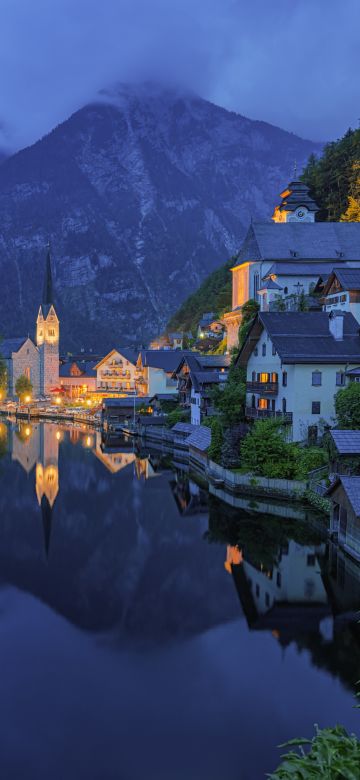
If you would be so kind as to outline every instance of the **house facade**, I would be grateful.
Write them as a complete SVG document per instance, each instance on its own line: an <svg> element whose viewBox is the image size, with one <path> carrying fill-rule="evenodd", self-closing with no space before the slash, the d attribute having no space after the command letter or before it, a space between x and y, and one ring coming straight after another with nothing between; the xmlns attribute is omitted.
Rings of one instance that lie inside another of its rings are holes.
<svg viewBox="0 0 360 780"><path fill-rule="evenodd" d="M137 355L133 350L126 348L112 349L102 360L95 365L96 377L96 389L100 392L109 393L107 392L123 394L132 393L136 390L136 367Z"/></svg>
<svg viewBox="0 0 360 780"><path fill-rule="evenodd" d="M97 382L96 361L76 361L72 360L64 362L60 365L59 374L59 382L60 386L70 398L77 398L88 393L92 393L96 391L97 387Z"/></svg>
<svg viewBox="0 0 360 780"><path fill-rule="evenodd" d="M336 392L347 384L347 368L360 365L360 340L358 323L351 314L314 312L260 312L254 322L237 359L238 364L246 368L246 416L248 420L276 417L281 418L288 427L288 438L294 441L303 441L313 432L320 433L326 425L332 425L335 417L334 399Z"/></svg>
<svg viewBox="0 0 360 780"><path fill-rule="evenodd" d="M327 281L324 287L323 294L323 310L329 312L335 310L346 311L350 312L360 324L360 268L353 268L345 267L343 268L334 268Z"/></svg>
<svg viewBox="0 0 360 780"><path fill-rule="evenodd" d="M180 404L191 411L191 423L199 426L204 418L214 413L211 396L211 390L216 386L222 386L226 383L230 361L229 355L202 355L198 353L184 356L179 363L174 373L178 384L179 398Z"/></svg>
<svg viewBox="0 0 360 780"><path fill-rule="evenodd" d="M176 350L140 350L136 364L136 388L139 395L147 396L151 397L158 394L171 394L175 396L178 391L177 381L173 376L174 371L179 363L184 352Z"/></svg>
<svg viewBox="0 0 360 780"><path fill-rule="evenodd" d="M307 295L311 294L320 277L326 281L335 266L360 268L360 223L344 223L314 222L318 208L310 196L308 187L303 182L293 181L281 195L281 203L274 209L273 222L251 223L239 253L237 263L232 269L232 310L223 316L227 331L227 349L238 346L238 332L242 316L242 307L250 298L258 301L263 311L273 310L282 299L293 296L295 300L303 293Z"/></svg>

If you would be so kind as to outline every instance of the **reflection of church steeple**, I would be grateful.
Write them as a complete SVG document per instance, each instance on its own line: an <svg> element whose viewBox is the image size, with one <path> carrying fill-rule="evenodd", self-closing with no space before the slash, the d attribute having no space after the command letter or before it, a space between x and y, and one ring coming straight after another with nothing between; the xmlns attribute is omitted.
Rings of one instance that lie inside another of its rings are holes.
<svg viewBox="0 0 360 780"><path fill-rule="evenodd" d="M46 496L43 494L41 501L41 509L43 529L44 539L44 543L46 558L48 558L49 554L50 540L51 534L52 520L52 516L53 510Z"/></svg>
<svg viewBox="0 0 360 780"><path fill-rule="evenodd" d="M44 543L46 555L48 558L50 542L52 522L53 508L59 489L58 453L59 447L59 443L54 426L44 425L40 431L40 440L39 457L36 467L36 493L41 510L44 538Z"/></svg>

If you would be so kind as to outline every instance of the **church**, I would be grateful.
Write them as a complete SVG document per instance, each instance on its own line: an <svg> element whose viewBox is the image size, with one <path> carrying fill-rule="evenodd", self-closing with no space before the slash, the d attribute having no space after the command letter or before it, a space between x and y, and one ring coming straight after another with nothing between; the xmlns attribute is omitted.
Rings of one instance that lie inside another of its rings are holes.
<svg viewBox="0 0 360 780"><path fill-rule="evenodd" d="M360 268L360 223L341 222L316 222L315 218L319 208L310 195L308 185L296 179L281 193L281 203L275 207L271 222L251 222L239 253L236 265L232 269L232 310L223 316L227 332L227 349L238 346L238 332L242 316L242 306L251 298L259 302L261 311L273 311L279 300L298 296L302 293L309 296L321 280L324 285L335 268Z"/></svg>
<svg viewBox="0 0 360 780"><path fill-rule="evenodd" d="M16 396L15 387L18 378L22 375L26 376L31 382L33 389L32 393L33 397L46 396L59 385L59 320L55 311L52 277L50 247L47 253L45 268L45 274L42 298L38 312L36 323L36 336L34 341L28 336L6 339L0 343L0 354L6 363L8 384L8 396L11 398Z"/></svg>

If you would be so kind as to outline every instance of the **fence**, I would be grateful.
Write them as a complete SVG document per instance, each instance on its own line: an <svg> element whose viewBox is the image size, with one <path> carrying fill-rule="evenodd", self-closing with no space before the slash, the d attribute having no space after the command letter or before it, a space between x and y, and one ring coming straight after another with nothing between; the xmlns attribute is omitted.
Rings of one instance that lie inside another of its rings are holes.
<svg viewBox="0 0 360 780"><path fill-rule="evenodd" d="M300 497L304 494L307 488L307 484L305 481L281 479L274 479L256 476L249 474L242 474L225 469L212 461L209 461L207 476L211 482L218 483L222 483L225 487L234 492L239 492L248 490L254 493L261 493L272 494L281 496Z"/></svg>

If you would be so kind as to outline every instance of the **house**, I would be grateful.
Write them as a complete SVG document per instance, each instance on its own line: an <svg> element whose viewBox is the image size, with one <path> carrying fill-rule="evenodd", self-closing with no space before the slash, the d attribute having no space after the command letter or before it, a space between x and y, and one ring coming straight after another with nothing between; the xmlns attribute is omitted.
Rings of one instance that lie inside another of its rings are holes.
<svg viewBox="0 0 360 780"><path fill-rule="evenodd" d="M135 395L126 397L115 397L105 398L102 403L101 418L102 425L105 431L109 433L114 432L122 427L126 423L134 422L139 411L142 409L148 408L149 398L143 397L137 397Z"/></svg>
<svg viewBox="0 0 360 780"><path fill-rule="evenodd" d="M72 359L60 365L59 374L59 379L60 387L64 389L69 397L76 398L91 392L95 392L97 388L97 374L95 361L76 361Z"/></svg>
<svg viewBox="0 0 360 780"><path fill-rule="evenodd" d="M211 443L211 429L202 425L198 424L195 429L186 440L186 443L189 449L189 457L190 465L203 469L206 468L208 461L207 451Z"/></svg>
<svg viewBox="0 0 360 780"><path fill-rule="evenodd" d="M327 494L331 501L332 507L331 513L330 530L337 535L339 545L350 555L358 561L360 561L360 477L356 476L339 476L332 486L328 489Z"/></svg>
<svg viewBox="0 0 360 780"><path fill-rule="evenodd" d="M360 430L346 430L332 429L330 432L332 447L332 452L330 469L331 473L340 475L353 474L360 474Z"/></svg>
<svg viewBox="0 0 360 780"><path fill-rule="evenodd" d="M347 383L346 371L353 365L358 366L360 362L360 344L359 325L351 313L335 312L328 314L324 312L260 312L255 319L237 358L237 364L246 368L247 376L246 417L250 420L280 416L289 426L288 436L294 441L304 441L309 434L325 425L331 425L335 416L334 397L337 391Z"/></svg>
<svg viewBox="0 0 360 780"><path fill-rule="evenodd" d="M210 328L211 324L215 318L215 314L212 312L205 312L202 316L199 322L197 330L197 338L202 338L208 335Z"/></svg>
<svg viewBox="0 0 360 780"><path fill-rule="evenodd" d="M310 196L308 187L302 182L293 181L281 195L282 201L275 209L272 222L255 222L250 225L239 253L236 264L232 269L232 310L223 316L227 331L227 349L238 345L238 332L242 316L242 306L251 298L259 302L263 311L271 309L278 299L294 296L295 300L303 293L307 295L311 294L319 279L327 279L335 266L344 268L360 266L360 223L346 223L314 222L318 208Z"/></svg>
<svg viewBox="0 0 360 780"><path fill-rule="evenodd" d="M334 268L325 285L323 291L323 307L324 311L340 310L352 313L357 321L360 322L360 268L351 268L346 267L342 268Z"/></svg>
<svg viewBox="0 0 360 780"><path fill-rule="evenodd" d="M179 401L183 407L190 407L191 411L191 423L199 426L203 418L213 412L211 398L211 390L217 385L224 385L227 379L230 362L230 357L227 355L202 355L198 353L186 355L181 359L174 373L178 383L179 397Z"/></svg>
<svg viewBox="0 0 360 780"><path fill-rule="evenodd" d="M6 364L8 383L7 393L11 398L16 395L15 387L17 379L22 375L26 376L30 381L33 387L33 396L48 395L59 382L59 321L55 310L52 277L50 249L46 257L44 283L42 298L42 302L39 308L36 323L36 336L34 341L28 336L17 338L11 338L3 340L0 345L0 353Z"/></svg>
<svg viewBox="0 0 360 780"><path fill-rule="evenodd" d="M96 387L99 392L103 391L120 394L133 393L136 388L136 369L137 353L133 350L129 348L114 348L103 358L95 365L96 375Z"/></svg>
<svg viewBox="0 0 360 780"><path fill-rule="evenodd" d="M151 397L158 394L171 394L176 395L178 391L176 379L173 378L173 374L183 354L188 354L183 352L175 350L140 350L136 364L136 386L138 394L149 396Z"/></svg>

